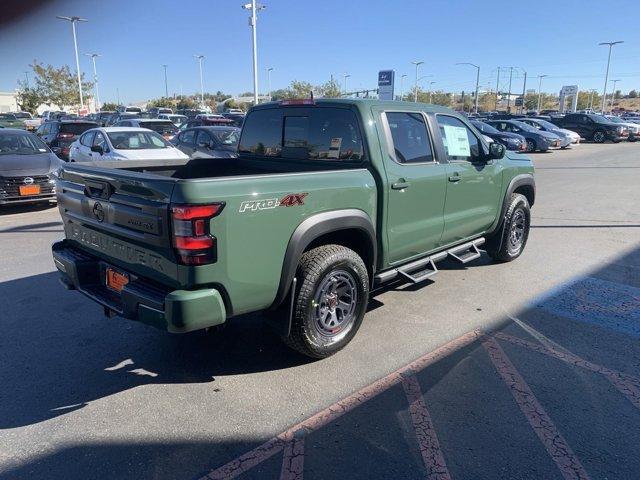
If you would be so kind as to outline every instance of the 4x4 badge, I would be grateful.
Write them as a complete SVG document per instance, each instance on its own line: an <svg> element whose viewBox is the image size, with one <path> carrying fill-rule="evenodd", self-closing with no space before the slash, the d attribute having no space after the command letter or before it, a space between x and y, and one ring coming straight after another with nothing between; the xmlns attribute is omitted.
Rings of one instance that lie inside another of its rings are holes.
<svg viewBox="0 0 640 480"><path fill-rule="evenodd" d="M254 212L260 210L272 209L280 206L289 207L301 205L304 205L304 200L308 193L295 193L293 194L288 194L280 199L274 198L255 200L244 201L240 205L239 211L240 213L248 211Z"/></svg>

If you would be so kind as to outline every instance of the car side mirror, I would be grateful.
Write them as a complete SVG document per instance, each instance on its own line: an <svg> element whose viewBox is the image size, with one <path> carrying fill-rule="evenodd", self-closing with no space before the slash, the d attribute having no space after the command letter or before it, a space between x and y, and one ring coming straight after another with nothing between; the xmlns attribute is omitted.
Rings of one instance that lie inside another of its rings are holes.
<svg viewBox="0 0 640 480"><path fill-rule="evenodd" d="M103 147L99 145L95 145L91 147L91 151L97 153L99 153L101 156L104 152Z"/></svg>
<svg viewBox="0 0 640 480"><path fill-rule="evenodd" d="M489 153L488 158L491 159L500 159L504 157L506 150L505 146L496 142L494 142L489 145Z"/></svg>

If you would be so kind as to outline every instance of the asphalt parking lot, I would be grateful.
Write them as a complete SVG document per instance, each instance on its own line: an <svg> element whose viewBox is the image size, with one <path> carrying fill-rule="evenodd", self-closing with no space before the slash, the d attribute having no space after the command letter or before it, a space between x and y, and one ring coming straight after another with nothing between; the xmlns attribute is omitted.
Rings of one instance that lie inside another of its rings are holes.
<svg viewBox="0 0 640 480"><path fill-rule="evenodd" d="M582 144L568 151L532 155L537 171L538 194L528 246L521 258L510 264L492 264L486 255L465 267L450 265L422 287L395 285L376 295L357 338L343 351L327 360L312 362L285 348L255 314L237 319L216 335L171 336L136 323L102 317L101 309L78 293L65 291L58 283L48 246L63 235L57 208L19 207L0 210L0 458L0 479L152 478L157 479L239 478L338 479L348 478L439 479L636 479L640 470L640 221L640 145L625 143L614 145Z"/></svg>

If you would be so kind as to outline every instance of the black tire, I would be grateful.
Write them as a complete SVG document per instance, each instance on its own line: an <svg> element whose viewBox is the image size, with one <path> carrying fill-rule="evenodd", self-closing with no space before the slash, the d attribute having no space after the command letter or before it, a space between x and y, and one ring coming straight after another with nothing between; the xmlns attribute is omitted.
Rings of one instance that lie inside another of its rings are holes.
<svg viewBox="0 0 640 480"><path fill-rule="evenodd" d="M520 256L524 250L528 239L530 226L530 207L527 199L524 195L513 193L511 197L503 219L503 225L498 234L488 240L485 245L486 250L490 257L498 262L509 262L514 260Z"/></svg>
<svg viewBox="0 0 640 480"><path fill-rule="evenodd" d="M305 252L301 259L296 273L299 287L296 293L290 336L283 338L287 345L306 356L318 359L325 358L337 352L346 346L356 334L362 322L368 302L369 290L369 281L367 269L363 261L354 251L339 245L324 245Z"/></svg>
<svg viewBox="0 0 640 480"><path fill-rule="evenodd" d="M535 152L537 148L535 140L531 139L526 139L527 151L528 152Z"/></svg>
<svg viewBox="0 0 640 480"><path fill-rule="evenodd" d="M606 135L604 131L600 130L596 130L593 134L592 138L595 143L604 143L606 140Z"/></svg>

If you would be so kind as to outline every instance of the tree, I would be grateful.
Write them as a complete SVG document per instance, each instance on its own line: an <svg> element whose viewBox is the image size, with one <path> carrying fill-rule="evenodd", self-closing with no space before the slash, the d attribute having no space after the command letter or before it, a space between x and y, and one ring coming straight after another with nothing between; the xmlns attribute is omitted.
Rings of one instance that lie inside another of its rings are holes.
<svg viewBox="0 0 640 480"><path fill-rule="evenodd" d="M339 85L336 80L331 79L325 83L316 87L315 89L320 96L327 98L339 98L341 95L341 90Z"/></svg>
<svg viewBox="0 0 640 480"><path fill-rule="evenodd" d="M299 99L310 98L313 87L309 82L293 80L289 88L292 94L292 98Z"/></svg>
<svg viewBox="0 0 640 480"><path fill-rule="evenodd" d="M40 91L35 88L31 88L27 86L26 81L18 81L19 87L16 100L20 110L29 112L35 114L38 107L40 105L45 101Z"/></svg>
<svg viewBox="0 0 640 480"><path fill-rule="evenodd" d="M195 109L198 105L196 101L194 101L192 97L180 96L182 97L178 97L178 100L176 106L177 109Z"/></svg>
<svg viewBox="0 0 640 480"><path fill-rule="evenodd" d="M621 90L616 90L614 94L614 98L617 99L618 99L622 98L622 94Z"/></svg>
<svg viewBox="0 0 640 480"><path fill-rule="evenodd" d="M630 99L631 98L637 98L638 96L638 92L634 89L630 91L628 95Z"/></svg>
<svg viewBox="0 0 640 480"><path fill-rule="evenodd" d="M278 89L271 92L271 96L272 100L281 100L289 98L292 98L292 92L288 89Z"/></svg>
<svg viewBox="0 0 640 480"><path fill-rule="evenodd" d="M32 66L35 76L35 90L39 91L46 103L54 104L61 108L67 105L78 105L80 99L76 74L71 72L68 64L58 68L51 65L45 65L34 61ZM93 83L84 80L84 74L81 74L81 79L83 92L90 92L93 87Z"/></svg>
<svg viewBox="0 0 640 480"><path fill-rule="evenodd" d="M175 104L175 101L171 98L165 97L161 97L161 98L150 100L147 105L147 108L154 107L174 108Z"/></svg>
<svg viewBox="0 0 640 480"><path fill-rule="evenodd" d="M106 102L108 103L103 103L101 106L101 110L104 111L113 111L117 110L118 105L114 103L112 103Z"/></svg>

